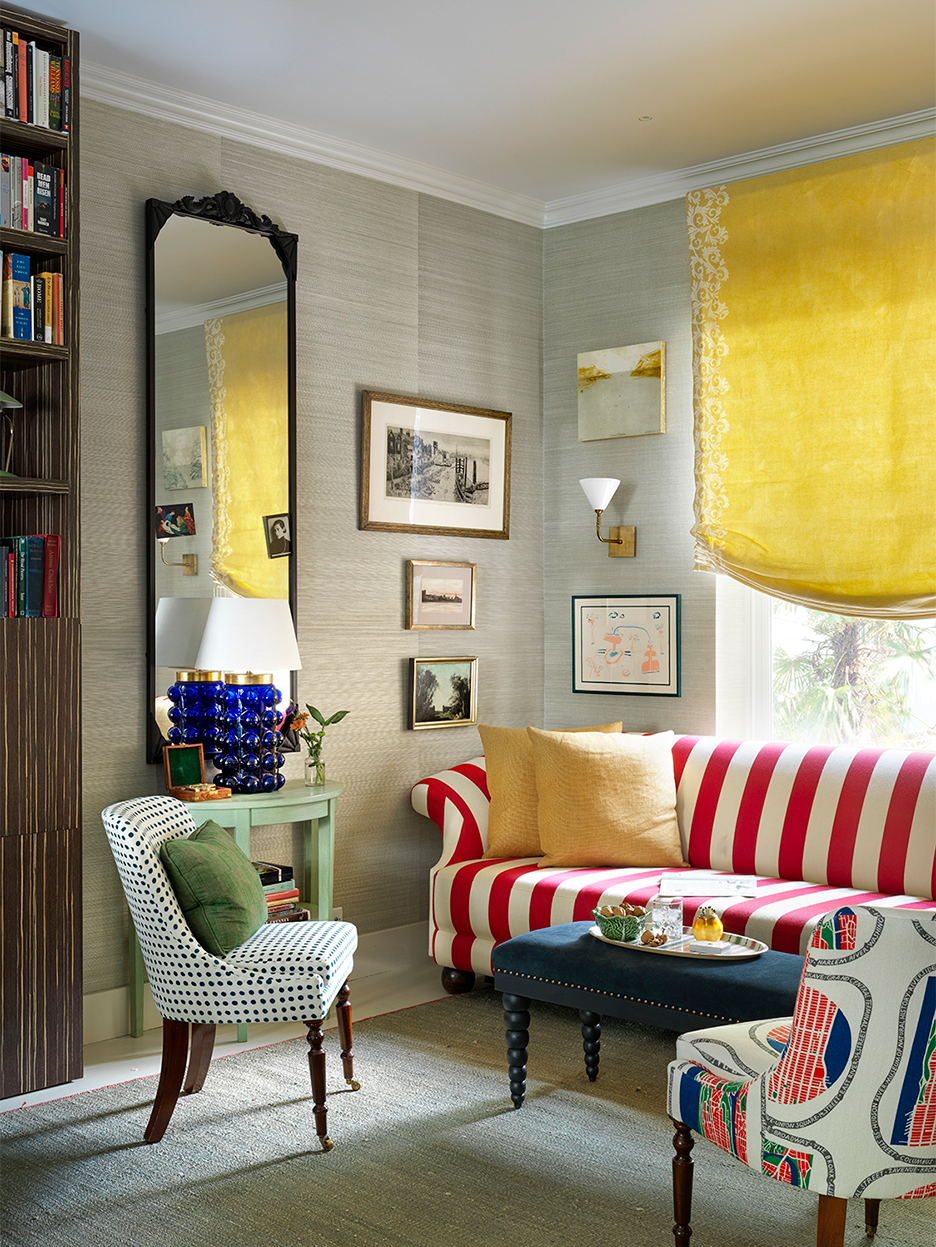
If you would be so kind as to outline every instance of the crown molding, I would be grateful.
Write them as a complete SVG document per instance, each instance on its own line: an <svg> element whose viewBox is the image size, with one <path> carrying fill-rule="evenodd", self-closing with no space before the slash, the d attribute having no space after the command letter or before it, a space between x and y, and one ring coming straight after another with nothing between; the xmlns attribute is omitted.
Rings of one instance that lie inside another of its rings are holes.
<svg viewBox="0 0 936 1247"><path fill-rule="evenodd" d="M202 325L208 319L227 316L255 308L285 301L287 297L287 282L279 283L196 305L188 305L184 308L162 313L157 312L155 331L157 335Z"/></svg>
<svg viewBox="0 0 936 1247"><path fill-rule="evenodd" d="M82 62L81 96L222 137L236 139L269 150L441 198L537 228L551 228L680 198L688 192L710 184L737 181L936 134L936 109L929 109L776 146L714 162L632 180L590 192L545 202L416 162L158 84L92 63Z"/></svg>
<svg viewBox="0 0 936 1247"><path fill-rule="evenodd" d="M545 205L543 227L548 228L586 220L680 198L691 191L718 183L734 182L936 135L936 112L935 108L882 120L663 174L634 180L599 190L552 201Z"/></svg>
<svg viewBox="0 0 936 1247"><path fill-rule="evenodd" d="M146 81L124 73L82 61L80 87L82 97L227 138L243 141L284 155L313 162L452 201L525 224L543 227L544 202L429 166L225 104Z"/></svg>

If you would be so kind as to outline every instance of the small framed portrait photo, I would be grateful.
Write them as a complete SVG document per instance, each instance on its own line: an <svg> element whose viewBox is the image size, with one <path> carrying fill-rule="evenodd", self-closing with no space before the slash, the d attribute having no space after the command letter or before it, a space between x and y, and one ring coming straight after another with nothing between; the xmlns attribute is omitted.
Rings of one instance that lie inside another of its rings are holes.
<svg viewBox="0 0 936 1247"><path fill-rule="evenodd" d="M263 519L268 557L272 559L291 555L291 526L289 513L264 516Z"/></svg>

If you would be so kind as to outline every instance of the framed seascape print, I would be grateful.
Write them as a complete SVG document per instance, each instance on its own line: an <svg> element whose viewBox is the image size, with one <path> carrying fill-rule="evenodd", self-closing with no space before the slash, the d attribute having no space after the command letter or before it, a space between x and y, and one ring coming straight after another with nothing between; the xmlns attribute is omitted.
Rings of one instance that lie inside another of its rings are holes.
<svg viewBox="0 0 936 1247"><path fill-rule="evenodd" d="M477 657L411 659L411 729L425 729L477 725Z"/></svg>
<svg viewBox="0 0 936 1247"><path fill-rule="evenodd" d="M624 693L633 695L680 696L680 595L618 595L614 596L572 596L573 631L573 693Z"/></svg>
<svg viewBox="0 0 936 1247"><path fill-rule="evenodd" d="M373 531L404 532L509 539L511 441L511 413L368 391L362 393L361 529Z"/></svg>
<svg viewBox="0 0 936 1247"><path fill-rule="evenodd" d="M410 560L407 564L406 629L475 629L476 576L476 564Z"/></svg>
<svg viewBox="0 0 936 1247"><path fill-rule="evenodd" d="M579 441L585 441L663 433L665 429L665 342L656 341L578 354L578 409Z"/></svg>

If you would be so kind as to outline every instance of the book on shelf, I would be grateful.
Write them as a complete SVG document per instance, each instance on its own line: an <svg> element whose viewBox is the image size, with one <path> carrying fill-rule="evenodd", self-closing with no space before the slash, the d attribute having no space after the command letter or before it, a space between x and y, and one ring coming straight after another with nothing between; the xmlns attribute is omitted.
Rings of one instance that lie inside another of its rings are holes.
<svg viewBox="0 0 936 1247"><path fill-rule="evenodd" d="M41 274L35 274L32 278L33 336L34 341L45 341L46 301L46 286Z"/></svg>
<svg viewBox="0 0 936 1247"><path fill-rule="evenodd" d="M34 213L33 228L36 233L58 237L58 217L56 201L57 197L55 184L57 180L55 167L36 161L34 165L33 209Z"/></svg>
<svg viewBox="0 0 936 1247"><path fill-rule="evenodd" d="M70 95L70 60L59 51L51 51L11 27L4 27L0 41L0 116L57 131L68 130Z"/></svg>
<svg viewBox="0 0 936 1247"><path fill-rule="evenodd" d="M4 591L4 617L17 618L58 617L58 591L61 539L59 534L27 534L0 537L0 559L6 568L6 581Z"/></svg>
<svg viewBox="0 0 936 1247"><path fill-rule="evenodd" d="M10 253L10 264L12 288L12 337L19 339L33 339L32 323L30 261L28 256L16 253Z"/></svg>
<svg viewBox="0 0 936 1247"><path fill-rule="evenodd" d="M0 224L4 227L11 227L12 219L12 156L0 152Z"/></svg>
<svg viewBox="0 0 936 1247"><path fill-rule="evenodd" d="M13 297L11 257L10 252L4 252L2 256L2 277L0 277L0 337L12 337Z"/></svg>

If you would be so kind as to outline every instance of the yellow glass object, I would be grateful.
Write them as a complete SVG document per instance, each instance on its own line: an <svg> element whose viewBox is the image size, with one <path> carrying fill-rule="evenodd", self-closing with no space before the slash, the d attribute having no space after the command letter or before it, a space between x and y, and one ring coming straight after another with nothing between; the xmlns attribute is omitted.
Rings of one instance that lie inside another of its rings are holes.
<svg viewBox="0 0 936 1247"><path fill-rule="evenodd" d="M714 910L709 906L702 906L698 911L693 923L692 931L694 939L698 941L717 941L721 939L723 934L723 924Z"/></svg>
<svg viewBox="0 0 936 1247"><path fill-rule="evenodd" d="M782 598L836 613L918 619L936 614L936 235L932 208L936 183L936 141L929 138L691 193L688 197L696 451L696 567L721 572Z"/></svg>

